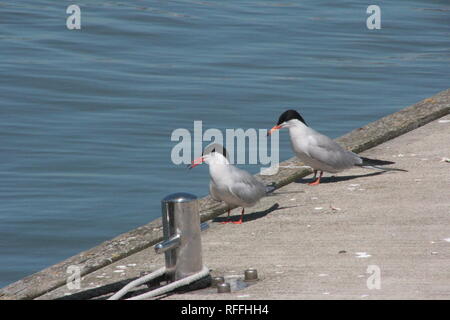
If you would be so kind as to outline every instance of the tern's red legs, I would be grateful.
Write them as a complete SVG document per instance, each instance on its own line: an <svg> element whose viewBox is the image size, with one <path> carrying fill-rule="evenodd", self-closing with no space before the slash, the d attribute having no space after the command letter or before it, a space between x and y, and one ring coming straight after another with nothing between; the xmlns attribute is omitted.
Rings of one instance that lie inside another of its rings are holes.
<svg viewBox="0 0 450 320"><path fill-rule="evenodd" d="M245 208L242 208L241 215L240 219L237 221L233 221L234 224L242 224L243 220L243 219Z"/></svg>
<svg viewBox="0 0 450 320"><path fill-rule="evenodd" d="M227 220L220 223L223 224L230 223L231 222L230 217L230 209L228 209L228 211Z"/></svg>
<svg viewBox="0 0 450 320"><path fill-rule="evenodd" d="M323 170L322 172L321 170L319 176L315 181L309 183L307 184L311 186L318 185L320 182L320 180L323 174ZM317 174L317 171L319 170L314 170L314 175L313 179L315 179Z"/></svg>

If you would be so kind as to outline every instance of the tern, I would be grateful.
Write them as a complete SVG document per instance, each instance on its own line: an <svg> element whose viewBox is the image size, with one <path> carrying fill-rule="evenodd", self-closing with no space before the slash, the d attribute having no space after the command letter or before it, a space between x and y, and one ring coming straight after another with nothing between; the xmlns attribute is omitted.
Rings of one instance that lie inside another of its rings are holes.
<svg viewBox="0 0 450 320"><path fill-rule="evenodd" d="M365 158L345 149L332 139L316 131L307 125L305 121L297 111L293 110L287 110L281 114L276 126L268 131L268 135L277 130L288 127L292 149L298 158L306 165L312 167L314 174L313 181L308 185L318 185L324 172L336 173L354 167L360 167L369 168L387 171L393 170L398 171L407 171L402 169L380 167L378 166L394 164L394 162L389 161ZM320 172L318 177L316 180L317 172Z"/></svg>
<svg viewBox="0 0 450 320"><path fill-rule="evenodd" d="M204 162L209 165L210 183L209 189L211 197L215 200L225 202L229 207L233 206L242 207L241 215L239 221L230 221L230 209L228 209L228 219L225 223L232 222L236 224L242 224L244 212L246 207L251 207L257 203L260 199L275 189L272 185L267 186L261 181L246 171L240 169L230 164L227 151L221 144L214 143L207 146L204 150L202 156L192 161L191 165L189 165L189 170Z"/></svg>

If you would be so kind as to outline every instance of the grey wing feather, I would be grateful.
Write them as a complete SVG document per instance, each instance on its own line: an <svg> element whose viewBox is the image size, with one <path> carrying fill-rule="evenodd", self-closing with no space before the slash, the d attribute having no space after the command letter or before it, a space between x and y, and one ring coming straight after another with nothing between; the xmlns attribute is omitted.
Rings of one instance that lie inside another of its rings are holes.
<svg viewBox="0 0 450 320"><path fill-rule="evenodd" d="M344 149L336 142L328 137L321 134L317 134L311 144L311 148L307 150L309 155L313 158L335 169L343 169L348 168L353 166L357 163L361 161L358 155Z"/></svg>
<svg viewBox="0 0 450 320"><path fill-rule="evenodd" d="M255 203L261 198L266 195L266 186L259 180L252 175L245 171L234 167L235 171L234 170L233 174L235 178L235 183L228 190L235 196L239 198L244 202L250 205Z"/></svg>

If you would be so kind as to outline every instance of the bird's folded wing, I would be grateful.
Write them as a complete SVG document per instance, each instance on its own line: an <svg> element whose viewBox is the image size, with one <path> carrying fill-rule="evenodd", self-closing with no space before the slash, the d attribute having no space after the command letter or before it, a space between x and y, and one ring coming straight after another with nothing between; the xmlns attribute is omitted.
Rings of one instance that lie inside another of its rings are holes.
<svg viewBox="0 0 450 320"><path fill-rule="evenodd" d="M247 204L252 204L254 203L261 198L256 190L252 186L245 183L238 183L234 184L229 188L229 192L242 201Z"/></svg>
<svg viewBox="0 0 450 320"><path fill-rule="evenodd" d="M260 181L247 172L243 170L238 170L234 173L236 178L234 183L229 187L229 192L238 198L245 202L250 204L255 202L265 195L265 185Z"/></svg>
<svg viewBox="0 0 450 320"><path fill-rule="evenodd" d="M308 148L307 153L310 157L327 165L334 168L338 169L351 167L358 161L359 157L355 154L348 151L344 149L337 143L330 139L325 140L327 141L317 141Z"/></svg>

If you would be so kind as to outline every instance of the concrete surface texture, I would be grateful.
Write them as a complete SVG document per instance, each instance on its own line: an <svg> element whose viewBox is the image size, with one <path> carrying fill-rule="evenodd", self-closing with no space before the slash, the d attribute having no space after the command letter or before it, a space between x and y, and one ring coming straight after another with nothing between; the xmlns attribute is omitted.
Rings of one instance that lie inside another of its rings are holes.
<svg viewBox="0 0 450 320"><path fill-rule="evenodd" d="M209 299L429 299L450 299L450 162L450 115L442 118L361 154L368 157L396 161L395 166L409 172L381 172L364 169L356 169L343 172L334 177L328 175L319 186L307 186L308 179L301 179L278 190L275 196L266 198L256 207L246 215L243 225L219 225L203 237L204 261L215 273L230 274L241 273L248 267L256 268L263 279L256 284L234 293L202 296L195 293L169 296L170 299L204 298ZM379 274L379 283L375 277Z"/></svg>
<svg viewBox="0 0 450 320"><path fill-rule="evenodd" d="M231 293L219 294L210 289L166 296L165 299L450 299L450 159L450 114L362 153L366 157L395 161L395 166L409 172L383 172L365 169L352 169L333 176L325 174L319 186L308 186L311 176L300 179L277 190L274 195L263 199L257 206L246 210L243 225L221 224L225 216L216 218L202 237L204 264L211 268L211 274L232 277L240 275L248 268L256 268L261 279L254 284ZM164 255L155 255L153 248L148 248L84 276L79 290L69 290L65 285L38 298L51 299L81 292L80 298L89 298L87 294L109 283L118 289L125 284L118 282L138 276L143 271L152 271L164 265ZM232 213L237 220L241 211L235 208Z"/></svg>

